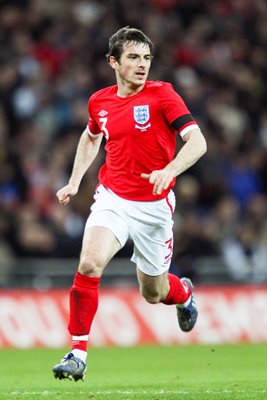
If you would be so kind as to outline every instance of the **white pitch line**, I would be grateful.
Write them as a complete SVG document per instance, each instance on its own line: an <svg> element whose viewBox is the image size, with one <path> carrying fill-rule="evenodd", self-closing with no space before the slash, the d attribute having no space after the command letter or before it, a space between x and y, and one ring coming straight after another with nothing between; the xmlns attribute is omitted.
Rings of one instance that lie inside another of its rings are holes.
<svg viewBox="0 0 267 400"><path fill-rule="evenodd" d="M97 395L102 395L106 396L118 394L119 395L162 395L166 394L177 395L200 395L207 394L205 395L242 394L249 394L247 393L256 394L267 394L267 389L248 389L244 390L240 389L236 390L231 390L227 389L221 390L200 390L196 391L190 390L156 390L150 391L142 390L122 390L114 391L110 390L104 391L91 391L87 392L86 389L83 391L76 392L76 394ZM48 396L57 395L57 392L55 392L44 390L46 391L39 391L31 392L27 391L23 392L19 391L7 392L0 392L0 395L5 396L29 396L27 395L36 396ZM74 394L73 392L60 392L66 396Z"/></svg>

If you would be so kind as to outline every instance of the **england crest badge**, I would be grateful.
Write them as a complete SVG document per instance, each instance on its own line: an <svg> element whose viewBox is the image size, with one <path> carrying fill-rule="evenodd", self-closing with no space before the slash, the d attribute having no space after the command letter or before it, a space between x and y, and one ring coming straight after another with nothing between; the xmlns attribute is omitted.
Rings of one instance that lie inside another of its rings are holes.
<svg viewBox="0 0 267 400"><path fill-rule="evenodd" d="M134 119L137 124L136 123L135 128L142 130L146 130L147 128L151 126L151 123L147 124L150 118L149 106L147 105L142 105L140 106L134 106Z"/></svg>

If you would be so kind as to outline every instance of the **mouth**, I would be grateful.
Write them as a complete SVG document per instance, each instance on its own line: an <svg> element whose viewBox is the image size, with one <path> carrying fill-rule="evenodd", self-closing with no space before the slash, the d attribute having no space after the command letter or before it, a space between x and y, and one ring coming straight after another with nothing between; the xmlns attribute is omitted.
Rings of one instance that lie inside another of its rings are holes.
<svg viewBox="0 0 267 400"><path fill-rule="evenodd" d="M137 71L135 75L140 79L144 78L146 75L147 74L143 71L138 71L138 73Z"/></svg>

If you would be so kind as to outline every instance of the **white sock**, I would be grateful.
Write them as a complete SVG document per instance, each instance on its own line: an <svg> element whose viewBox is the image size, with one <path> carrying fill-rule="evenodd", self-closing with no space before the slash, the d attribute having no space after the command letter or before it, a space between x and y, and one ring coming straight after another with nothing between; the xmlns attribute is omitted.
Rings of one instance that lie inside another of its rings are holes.
<svg viewBox="0 0 267 400"><path fill-rule="evenodd" d="M74 349L70 352L75 356L73 357L76 357L80 359L84 362L86 362L87 354L87 352L79 349Z"/></svg>

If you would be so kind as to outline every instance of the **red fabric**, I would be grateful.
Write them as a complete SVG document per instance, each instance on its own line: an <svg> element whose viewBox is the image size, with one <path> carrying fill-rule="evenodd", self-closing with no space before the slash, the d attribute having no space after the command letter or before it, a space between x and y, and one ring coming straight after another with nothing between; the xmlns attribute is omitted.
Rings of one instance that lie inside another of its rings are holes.
<svg viewBox="0 0 267 400"><path fill-rule="evenodd" d="M170 286L170 290L168 295L164 301L162 303L166 304L167 305L178 304L182 304L186 302L190 296L191 293L189 288L187 284L186 283L182 283L180 279L175 275L169 273L168 276ZM185 284L188 290L186 292L185 288Z"/></svg>
<svg viewBox="0 0 267 400"><path fill-rule="evenodd" d="M71 335L77 336L84 335L88 335L90 331L91 325L97 310L98 306L98 290L100 278L94 277L89 277L81 274L77 272L74 278L73 286L70 291L70 316L68 328Z"/></svg>
<svg viewBox="0 0 267 400"><path fill-rule="evenodd" d="M72 350L77 349L85 351L87 351L87 343L89 342L82 340L73 340L72 343Z"/></svg>
<svg viewBox="0 0 267 400"><path fill-rule="evenodd" d="M152 192L153 186L147 181L141 178L141 174L164 168L175 156L177 130L171 125L174 120L190 113L183 100L175 91L170 83L158 81L147 81L142 91L135 95L123 98L117 95L117 86L111 86L94 93L89 100L88 104L89 116L88 129L93 134L99 134L101 130L106 139L106 160L99 173L99 182L121 197L129 200L142 201L154 201L166 197L170 189L176 183L174 178L170 186L159 195L155 196ZM180 131L184 130L182 125Z"/></svg>

